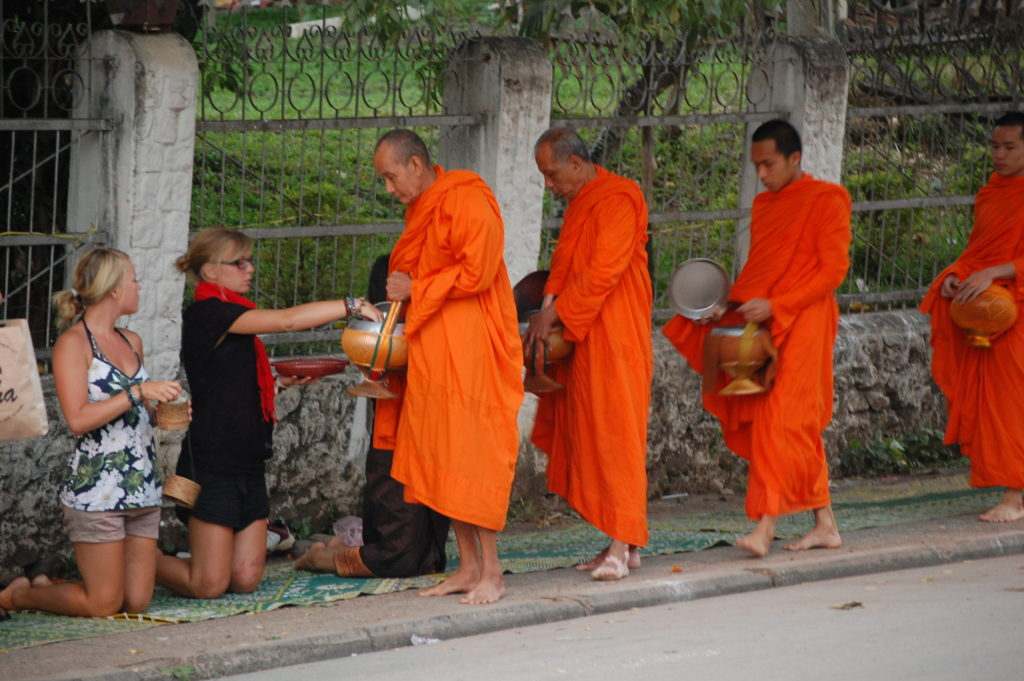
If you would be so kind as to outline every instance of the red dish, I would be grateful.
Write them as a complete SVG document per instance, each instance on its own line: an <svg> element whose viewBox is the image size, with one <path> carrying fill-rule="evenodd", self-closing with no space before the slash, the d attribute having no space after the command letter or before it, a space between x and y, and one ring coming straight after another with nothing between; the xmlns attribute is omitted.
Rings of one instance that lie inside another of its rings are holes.
<svg viewBox="0 0 1024 681"><path fill-rule="evenodd" d="M291 377L305 377L318 378L329 375L343 372L348 364L347 360L331 357L309 357L275 361L271 363L280 375Z"/></svg>

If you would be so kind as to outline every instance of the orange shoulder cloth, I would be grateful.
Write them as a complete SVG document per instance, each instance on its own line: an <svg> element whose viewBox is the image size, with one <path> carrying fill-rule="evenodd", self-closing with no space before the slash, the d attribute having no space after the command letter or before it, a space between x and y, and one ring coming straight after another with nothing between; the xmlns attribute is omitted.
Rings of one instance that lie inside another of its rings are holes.
<svg viewBox="0 0 1024 681"><path fill-rule="evenodd" d="M545 288L545 294L557 294L561 292L571 271L573 259L572 254L576 253L589 216L599 202L617 194L632 203L637 213L642 230L646 232L648 219L645 200L642 190L635 181L610 172L601 166L595 166L598 175L583 187L577 195L570 202L563 217L563 221L556 248L552 256L552 267Z"/></svg>
<svg viewBox="0 0 1024 681"><path fill-rule="evenodd" d="M762 192L756 196L752 209L751 226L751 252L741 272L730 291L730 300L742 302L755 298L770 298L773 290L790 268L796 250L804 241L802 237L808 225L818 225L812 219L818 204L817 199L833 195L849 208L852 204L848 193L842 186L817 179L805 172L800 178L777 192Z"/></svg>
<svg viewBox="0 0 1024 681"><path fill-rule="evenodd" d="M391 254L389 262L389 272L410 272L414 271L421 255L429 227L437 221L438 213L449 192L455 189L465 187L476 187L484 190L491 197L491 190L477 173L466 170L446 171L441 165L434 165L436 180L429 188L407 207L405 215L405 226Z"/></svg>

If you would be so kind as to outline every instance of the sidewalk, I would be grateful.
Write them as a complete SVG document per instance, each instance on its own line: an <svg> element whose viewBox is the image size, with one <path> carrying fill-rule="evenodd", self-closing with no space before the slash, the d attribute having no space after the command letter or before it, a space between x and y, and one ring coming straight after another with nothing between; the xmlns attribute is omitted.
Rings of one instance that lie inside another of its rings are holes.
<svg viewBox="0 0 1024 681"><path fill-rule="evenodd" d="M311 608L284 608L270 612L185 624L158 626L147 630L20 649L0 656L0 677L8 681L39 679L200 679L411 645L412 636L445 639L628 609L836 578L1005 555L1024 554L1024 523L994 525L977 522L972 514L847 533L843 549L792 554L781 550L780 541L766 560L753 560L732 546L698 552L645 558L643 568L619 583L592 583L586 574L567 569L507 576L508 594L498 605L479 607L461 606L455 597L427 600L410 591L362 598Z"/></svg>

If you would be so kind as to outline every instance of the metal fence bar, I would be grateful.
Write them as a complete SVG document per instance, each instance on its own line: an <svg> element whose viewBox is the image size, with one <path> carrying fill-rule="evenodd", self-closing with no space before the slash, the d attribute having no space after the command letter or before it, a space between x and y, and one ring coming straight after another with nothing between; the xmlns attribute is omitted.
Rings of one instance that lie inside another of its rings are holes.
<svg viewBox="0 0 1024 681"><path fill-rule="evenodd" d="M867 212L893 210L913 208L932 208L973 205L975 196L958 195L954 196L923 197L915 198L868 201L853 202L853 212Z"/></svg>
<svg viewBox="0 0 1024 681"><path fill-rule="evenodd" d="M428 126L445 126L476 125L481 122L481 115L425 115L415 116L362 117L321 119L251 120L197 121L196 128L198 132L243 132L247 131L268 132L281 132L289 130L335 130L369 128L386 128Z"/></svg>
<svg viewBox="0 0 1024 681"><path fill-rule="evenodd" d="M777 118L788 119L788 112L761 112L733 113L723 112L718 113L648 116L594 117L551 117L552 124L564 125L577 128L598 127L654 127L692 125L723 123L736 123L763 122Z"/></svg>
<svg viewBox="0 0 1024 681"><path fill-rule="evenodd" d="M850 107L847 111L847 118L885 117L903 115L916 116L940 114L974 113L995 114L1002 114L1009 110L1019 108L1019 101L1006 101L1002 102L988 102L966 103L913 105L870 107Z"/></svg>
<svg viewBox="0 0 1024 681"><path fill-rule="evenodd" d="M283 333L262 335L260 337L266 345L271 346L275 345L330 341L337 342L340 338L341 331L338 329L320 329L300 332Z"/></svg>
<svg viewBox="0 0 1024 681"><path fill-rule="evenodd" d="M396 234L401 233L404 223L400 222L380 222L378 223L329 225L318 225L274 228L244 228L239 230L254 239L280 239L335 236L355 236L381 234Z"/></svg>
<svg viewBox="0 0 1024 681"><path fill-rule="evenodd" d="M927 286L910 289L873 293L869 292L859 293L838 294L837 299L840 306L844 307L854 303L863 304L882 304L920 300L928 290Z"/></svg>
<svg viewBox="0 0 1024 681"><path fill-rule="evenodd" d="M111 121L104 119L55 119L19 118L17 119L0 119L0 131L30 132L41 131L113 131L113 125Z"/></svg>
<svg viewBox="0 0 1024 681"><path fill-rule="evenodd" d="M749 209L722 209L724 210L700 211L686 211L649 213L648 222L652 225L676 222L707 222L719 220L734 220L748 217L750 213ZM547 217L542 222L542 229L555 230L560 229L562 222L562 217Z"/></svg>

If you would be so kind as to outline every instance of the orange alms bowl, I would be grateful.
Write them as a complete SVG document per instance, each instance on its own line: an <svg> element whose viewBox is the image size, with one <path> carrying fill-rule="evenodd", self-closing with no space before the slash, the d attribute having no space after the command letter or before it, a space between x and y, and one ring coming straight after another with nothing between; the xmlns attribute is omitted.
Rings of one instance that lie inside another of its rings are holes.
<svg viewBox="0 0 1024 681"><path fill-rule="evenodd" d="M994 284L967 303L952 302L950 310L952 321L966 333L968 343L975 347L986 348L991 346L991 338L1011 328L1017 320L1018 308L1012 295L1005 287Z"/></svg>

